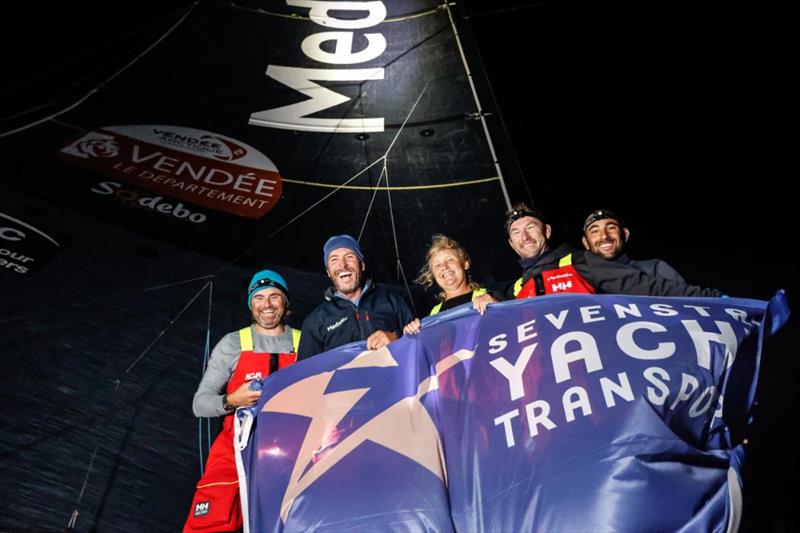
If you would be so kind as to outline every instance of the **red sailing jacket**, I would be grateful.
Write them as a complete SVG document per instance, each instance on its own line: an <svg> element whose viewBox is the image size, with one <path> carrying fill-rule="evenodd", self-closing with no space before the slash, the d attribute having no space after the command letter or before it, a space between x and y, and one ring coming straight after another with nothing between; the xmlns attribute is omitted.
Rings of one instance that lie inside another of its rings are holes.
<svg viewBox="0 0 800 533"><path fill-rule="evenodd" d="M529 279L523 284L523 278L518 279L514 288L514 294L517 299L529 298L544 294L565 293L583 293L594 294L595 290L577 271L572 264L572 254L570 253L559 259L558 268L543 271ZM537 277L540 281L537 286Z"/></svg>

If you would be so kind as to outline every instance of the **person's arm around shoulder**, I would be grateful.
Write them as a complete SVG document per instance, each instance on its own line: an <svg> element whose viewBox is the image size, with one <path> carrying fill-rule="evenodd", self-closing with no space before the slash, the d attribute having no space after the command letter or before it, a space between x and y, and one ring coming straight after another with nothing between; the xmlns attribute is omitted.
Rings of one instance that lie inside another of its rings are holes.
<svg viewBox="0 0 800 533"><path fill-rule="evenodd" d="M223 416L227 414L222 404L225 388L232 374L234 366L239 356L240 348L238 331L226 335L219 341L213 350L206 370L195 393L192 406L196 417L212 417Z"/></svg>
<svg viewBox="0 0 800 533"><path fill-rule="evenodd" d="M679 283L686 284L687 283L680 273L669 264L663 260L657 259L656 268L656 275L661 277L674 280Z"/></svg>
<svg viewBox="0 0 800 533"><path fill-rule="evenodd" d="M578 271L595 289L598 293L659 296L677 296L718 297L723 295L718 289L704 288L679 282L675 280L649 275L637 269L606 260L590 252L581 251L573 255L577 258L573 263Z"/></svg>

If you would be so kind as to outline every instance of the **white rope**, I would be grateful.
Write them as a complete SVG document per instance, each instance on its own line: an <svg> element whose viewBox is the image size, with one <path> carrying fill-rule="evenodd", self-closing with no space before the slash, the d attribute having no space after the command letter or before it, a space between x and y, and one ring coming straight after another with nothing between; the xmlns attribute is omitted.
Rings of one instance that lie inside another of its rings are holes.
<svg viewBox="0 0 800 533"><path fill-rule="evenodd" d="M216 276L237 262L237 261L262 245L274 236L282 231L323 202L342 188L347 185L368 170L383 160L382 156L363 169L326 195L280 227L271 233L265 238L251 246L226 264L215 273Z"/></svg>
<svg viewBox="0 0 800 533"><path fill-rule="evenodd" d="M205 289L211 285L211 282L207 282L191 299L184 307L169 323L144 350L125 371L127 375L134 367L160 339L174 324L191 305L202 293Z"/></svg>
<svg viewBox="0 0 800 533"><path fill-rule="evenodd" d="M68 112L74 109L90 98L107 84L115 79L132 66L159 44L181 24L196 7L197 3L196 1L179 20L152 44L136 57L96 87L88 92L85 96L73 104L48 116L28 124L12 130L0 133L0 138L15 134L41 124Z"/></svg>
<svg viewBox="0 0 800 533"><path fill-rule="evenodd" d="M387 189L386 188L388 202L393 241L396 255L398 268L403 280L410 301L413 307L414 304L409 285L401 262L395 222L393 214L393 207L391 197L391 187L389 181L388 164L388 156L406 125L410 119L430 84L429 80L423 87L419 95L415 101L382 158L384 163L381 175L386 177ZM416 309L414 311L416 315Z"/></svg>
<svg viewBox="0 0 800 533"><path fill-rule="evenodd" d="M394 145L427 89L431 82L427 82L396 134L392 140L384 155L379 158L360 171L303 211L273 232L269 234L266 238L252 246L238 256L222 269L223 270L258 247L271 238L299 219L368 170L379 162L383 162L385 170L386 166L386 158Z"/></svg>
<svg viewBox="0 0 800 533"><path fill-rule="evenodd" d="M90 51L73 55L58 63L37 72L31 76L0 89L0 96L6 94L35 80L44 76L53 71L66 67L72 63L89 56L99 51L110 47L158 25L164 21L173 18L180 11L184 11L183 6L181 9L171 12L162 17L137 28L125 34L117 36L110 40L96 46ZM45 106L55 101L62 94L66 93L69 89L66 89L48 101ZM85 77L72 84L74 85L80 83Z"/></svg>
<svg viewBox="0 0 800 533"><path fill-rule="evenodd" d="M39 315L44 313L44 311L40 311L40 312L29 313L17 316L6 318L0 319L0 324L33 316Z"/></svg>
<svg viewBox="0 0 800 533"><path fill-rule="evenodd" d="M82 485L77 502L76 501L76 506L71 515L67 526L67 530L74 529L78 518L79 514L78 508L81 502L86 487L88 482L89 477L96 455L98 449L98 445L95 445L93 453L86 471L85 478Z"/></svg>
<svg viewBox="0 0 800 533"><path fill-rule="evenodd" d="M386 151L383 157L385 159L389 154L393 147L416 108L422 97L426 91L430 84L430 81L427 81L420 93L403 122L399 128L395 136Z"/></svg>
<svg viewBox="0 0 800 533"><path fill-rule="evenodd" d="M369 216L375 199L379 190L380 184L386 171L386 166L385 162L384 162L378 182L377 182L369 205L361 227L361 229L356 240L360 243L364 231L366 227L367 221Z"/></svg>
<svg viewBox="0 0 800 533"><path fill-rule="evenodd" d="M205 373L210 357L211 316L213 300L213 278L209 290L207 321L206 337L205 346L201 371L201 378ZM200 472L201 478L204 474L203 434L203 425L204 417L198 417L198 445ZM210 451L211 442L210 431L210 418L205 418L207 429L207 437L208 445L207 449Z"/></svg>
<svg viewBox="0 0 800 533"><path fill-rule="evenodd" d="M207 287L209 290L209 303L207 319L206 344L204 358L204 371L209 357L212 301L213 303L213 275L211 280L204 284L202 288L197 292L181 310L144 350L128 368L125 372L127 375L134 367L158 341L176 322L183 314L202 293ZM88 479L98 450L98 445L96 445L93 452L78 499L75 510L71 514L66 530L71 530L75 527L79 514L78 507L81 501L88 483ZM201 477L203 472L202 449L202 425L198 427L198 437L200 445L200 463ZM115 384L114 395L118 394L121 379L111 380ZM208 421L208 448L210 451L210 421ZM183 282L177 283L154 288L155 289L178 284ZM195 278L195 280L208 278L209 276L199 278ZM198 422L202 424L202 419Z"/></svg>
<svg viewBox="0 0 800 533"><path fill-rule="evenodd" d="M201 276L189 279L179 281L167 284L160 285L144 289L144 293L145 292L171 287L177 285L210 278L213 282L214 275L204 275L206 276Z"/></svg>
<svg viewBox="0 0 800 533"><path fill-rule="evenodd" d="M401 262L398 243L396 234L396 230L391 197L391 192L390 188L387 188L387 194L389 206L389 210L392 232L398 267L400 273L401 273L405 287L415 315L417 314L410 288ZM387 186L389 185L388 167L384 166L385 171Z"/></svg>
<svg viewBox="0 0 800 533"><path fill-rule="evenodd" d="M183 314L202 293L207 288L209 288L209 305L207 319L206 346L204 358L204 367L207 362L210 345L211 309L213 294L213 278L201 288L169 323L144 350L128 368L125 372L127 375L143 357L176 322ZM78 499L75 510L71 514L66 530L71 530L75 527L79 514L77 507L80 505L96 455L98 449L98 445L96 445L93 452ZM203 471L202 454L202 427L198 428L198 436L201 444L200 448L201 464L201 476ZM111 380L115 384L114 395L118 394L121 379ZM210 423L209 421L208 433L209 450L210 448ZM204 279L209 276L202 278L194 278L197 279Z"/></svg>
<svg viewBox="0 0 800 533"><path fill-rule="evenodd" d="M89 131L89 130L80 126L65 122L65 121L54 119L50 120L56 124L60 125L80 131L84 132L85 133Z"/></svg>

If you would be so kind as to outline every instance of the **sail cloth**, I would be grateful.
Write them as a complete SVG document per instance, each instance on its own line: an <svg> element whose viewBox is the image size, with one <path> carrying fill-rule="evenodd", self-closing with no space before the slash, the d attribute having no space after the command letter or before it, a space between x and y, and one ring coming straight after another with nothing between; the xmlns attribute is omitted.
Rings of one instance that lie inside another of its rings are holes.
<svg viewBox="0 0 800 533"><path fill-rule="evenodd" d="M735 531L741 512L741 466L764 337L778 330L789 314L782 291L772 301L572 295L536 298L491 306L483 318L467 306L426 319L418 336L406 336L382 350L363 352L363 344L347 345L284 370L267 380L258 407L238 413L248 431L240 432L243 493L250 531L418 530L439 531Z"/></svg>
<svg viewBox="0 0 800 533"><path fill-rule="evenodd" d="M497 221L509 202L462 54L449 8L436 0L385 2L315 2L292 0L252 9L218 3L200 3L124 66L54 112L46 108L52 119L19 124L36 114L2 124L0 146L5 178L19 187L137 231L229 259L254 246L252 257L307 271L320 271L320 246L330 234L348 232L360 237L376 278L397 281L399 259L413 271L423 262L426 241L434 231L460 237L470 249L485 249L497 238ZM487 255L483 268L501 278L514 264ZM516 178L517 191L525 186Z"/></svg>

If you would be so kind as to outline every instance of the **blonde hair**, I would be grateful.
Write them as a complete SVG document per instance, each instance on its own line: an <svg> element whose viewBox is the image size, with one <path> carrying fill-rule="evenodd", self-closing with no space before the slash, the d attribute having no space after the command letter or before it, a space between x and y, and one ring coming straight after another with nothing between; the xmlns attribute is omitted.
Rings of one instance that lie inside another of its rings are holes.
<svg viewBox="0 0 800 533"><path fill-rule="evenodd" d="M431 267L431 260L433 256L439 252L446 250L452 250L465 267L471 260L468 252L456 241L442 234L434 234L431 239L431 244L426 254L426 262L414 282L427 288L434 284L435 280ZM470 290L474 290L480 287L478 284L469 280L469 274L467 269L467 278ZM445 293L443 291L437 294L437 299L445 301Z"/></svg>

